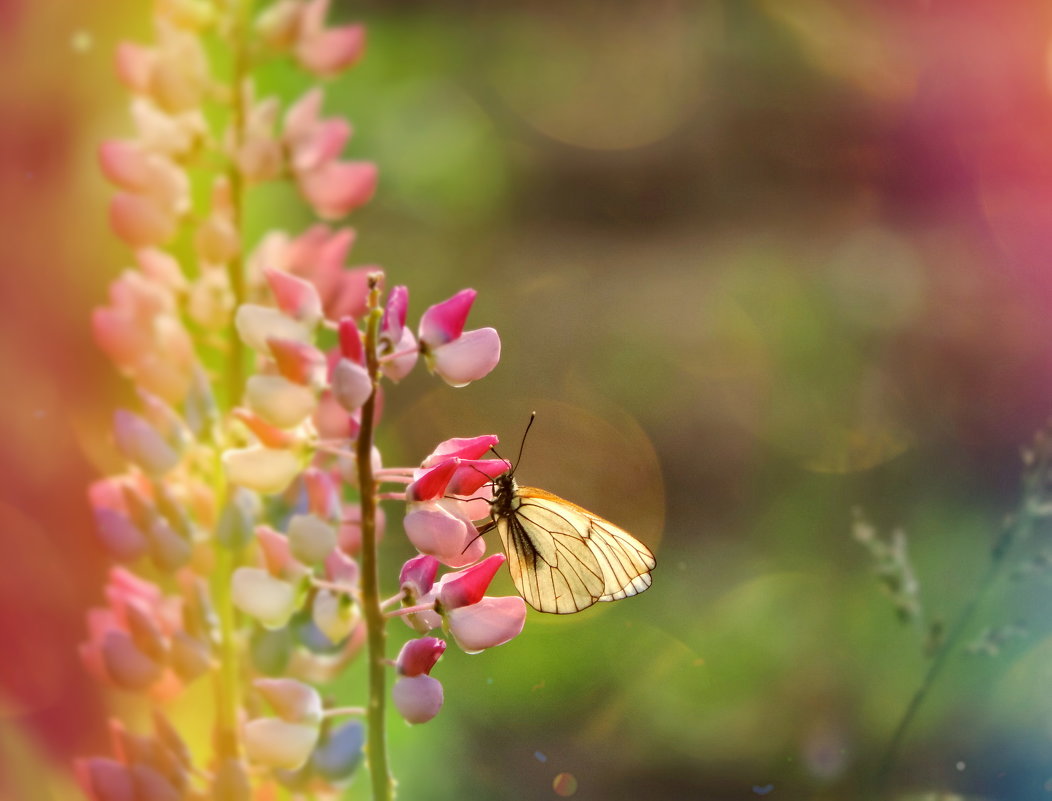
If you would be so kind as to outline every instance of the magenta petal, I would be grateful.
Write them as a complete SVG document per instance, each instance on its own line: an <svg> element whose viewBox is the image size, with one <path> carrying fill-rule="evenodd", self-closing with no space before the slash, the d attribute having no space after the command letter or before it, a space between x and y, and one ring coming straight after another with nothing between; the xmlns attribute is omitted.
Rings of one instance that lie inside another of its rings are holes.
<svg viewBox="0 0 1052 801"><path fill-rule="evenodd" d="M338 330L340 351L345 358L360 364L364 364L364 349L361 334L354 320L350 317L344 317L340 320Z"/></svg>
<svg viewBox="0 0 1052 801"><path fill-rule="evenodd" d="M443 703L443 691L441 683L432 677L425 675L405 676L398 679L392 689L392 698L397 709L404 719L411 724L417 724L429 721L439 712Z"/></svg>
<svg viewBox="0 0 1052 801"><path fill-rule="evenodd" d="M406 497L408 502L415 502L432 500L443 497L446 493L446 487L459 466L458 460L453 459L425 471L413 482L406 488Z"/></svg>
<svg viewBox="0 0 1052 801"><path fill-rule="evenodd" d="M431 591L440 562L432 556L426 555L421 555L412 558L405 562L400 573L400 586L404 589L408 589L414 596L414 602Z"/></svg>
<svg viewBox="0 0 1052 801"><path fill-rule="evenodd" d="M381 324L381 335L391 345L397 344L402 338L402 331L406 321L409 297L407 288L403 285L398 285L391 290L385 307Z"/></svg>
<svg viewBox="0 0 1052 801"><path fill-rule="evenodd" d="M477 294L474 289L464 289L447 300L429 307L422 316L419 327L420 340L430 347L434 348L456 339L461 335L472 304Z"/></svg>
<svg viewBox="0 0 1052 801"><path fill-rule="evenodd" d="M500 475L507 472L511 469L510 463L502 459L473 460L461 459L457 470L447 488L449 494L465 496L471 495Z"/></svg>
<svg viewBox="0 0 1052 801"><path fill-rule="evenodd" d="M340 117L317 122L308 135L295 145L293 159L293 168L296 172L309 171L317 168L339 155L351 134L351 128L348 122Z"/></svg>
<svg viewBox="0 0 1052 801"><path fill-rule="evenodd" d="M484 597L477 603L452 610L448 616L450 630L456 642L465 652L473 653L508 642L521 632L526 619L526 604L520 596Z"/></svg>
<svg viewBox="0 0 1052 801"><path fill-rule="evenodd" d="M414 676L424 674L429 674L434 665L446 650L447 644L444 640L432 637L424 637L411 640L405 643L397 657L396 664L398 672L404 676Z"/></svg>
<svg viewBox="0 0 1052 801"><path fill-rule="evenodd" d="M466 332L459 338L432 350L430 354L430 365L433 371L449 384L455 387L463 386L488 374L496 365L500 359L501 345L499 336L493 328L484 328Z"/></svg>
<svg viewBox="0 0 1052 801"><path fill-rule="evenodd" d="M452 581L443 581L439 594L439 600L446 611L478 603L483 597L497 571L506 560L504 553L498 553L463 571Z"/></svg>
<svg viewBox="0 0 1052 801"><path fill-rule="evenodd" d="M471 438L453 438L440 443L422 463L422 467L427 468L456 457L463 459L480 459L493 446L499 443L497 435L481 435Z"/></svg>

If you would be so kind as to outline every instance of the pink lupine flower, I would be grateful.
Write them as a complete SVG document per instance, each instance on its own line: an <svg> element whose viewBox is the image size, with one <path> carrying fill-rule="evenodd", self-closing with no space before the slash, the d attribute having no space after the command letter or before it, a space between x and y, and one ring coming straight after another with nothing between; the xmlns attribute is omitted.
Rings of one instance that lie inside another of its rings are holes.
<svg viewBox="0 0 1052 801"><path fill-rule="evenodd" d="M270 705L279 717L289 722L312 723L320 723L323 715L322 699L314 688L302 682L287 678L265 678L252 681L253 685Z"/></svg>
<svg viewBox="0 0 1052 801"><path fill-rule="evenodd" d="M316 406L316 396L311 388L290 380L280 375L262 375L258 374L249 378L245 386L245 398L249 407L264 420L280 428L291 428L301 423L312 414Z"/></svg>
<svg viewBox="0 0 1052 801"><path fill-rule="evenodd" d="M478 560L485 553L485 542L478 534L474 524L455 507L443 501L431 501L422 503L410 504L411 508L405 517L403 523L407 535L411 542L421 553L433 555L449 567L460 567L471 564Z"/></svg>
<svg viewBox="0 0 1052 801"><path fill-rule="evenodd" d="M271 97L256 102L249 86L244 91L244 104L247 110L243 132L234 157L242 176L250 183L257 183L275 179L280 176L284 163L284 155L281 143L275 133L276 125L280 111L280 106L277 98ZM232 148L234 143L230 143L227 148Z"/></svg>
<svg viewBox="0 0 1052 801"><path fill-rule="evenodd" d="M490 327L464 332L463 327L477 292L472 289L465 289L444 302L431 306L422 316L419 328L420 350L430 370L454 387L463 386L488 374L498 363L500 355L500 339L496 331Z"/></svg>
<svg viewBox="0 0 1052 801"><path fill-rule="evenodd" d="M235 317L235 323L239 336L246 345L259 352L270 352L267 343L269 339L285 339L310 344L313 338L310 327L274 308L246 303L238 307Z"/></svg>
<svg viewBox="0 0 1052 801"><path fill-rule="evenodd" d="M200 39L191 32L181 30L159 15L157 28L159 41L157 48L148 48L133 44L124 44L118 49L117 72L122 81L134 92L148 97L162 109L171 113L178 113L199 108L204 95L208 88L209 74L207 59Z"/></svg>
<svg viewBox="0 0 1052 801"><path fill-rule="evenodd" d="M309 511L320 518L328 520L338 517L340 510L340 494L337 481L332 472L327 471L312 466L303 472L303 482L307 497Z"/></svg>
<svg viewBox="0 0 1052 801"><path fill-rule="evenodd" d="M365 31L362 25L354 25L325 28L324 24L330 0L310 0L305 5L299 22L295 53L299 62L304 68L321 77L334 75L356 63L363 55L365 44Z"/></svg>
<svg viewBox="0 0 1052 801"><path fill-rule="evenodd" d="M438 595L438 599L443 610L451 610L478 603L482 599L494 576L507 559L502 552L491 556L467 569L443 577Z"/></svg>
<svg viewBox="0 0 1052 801"><path fill-rule="evenodd" d="M397 709L404 719L411 724L419 724L427 722L437 715L443 704L443 689L441 683L429 675L422 674L413 676L401 676L392 687L392 698Z"/></svg>
<svg viewBox="0 0 1052 801"><path fill-rule="evenodd" d="M200 146L207 138L208 126L202 112L198 109L192 109L176 114L167 114L145 98L136 98L131 105L131 115L136 128L138 141L149 151L175 159L186 157Z"/></svg>
<svg viewBox="0 0 1052 801"><path fill-rule="evenodd" d="M367 162L342 162L337 159L351 132L348 124L342 119L321 120L320 111L323 96L320 89L313 89L290 107L285 119L285 138L290 154L290 165L302 195L321 218L331 220L338 219L369 201L376 190L378 172L374 164Z"/></svg>
<svg viewBox="0 0 1052 801"><path fill-rule="evenodd" d="M405 325L408 306L408 289L403 286L397 286L392 289L385 307L380 333L380 350L383 374L393 381L399 381L408 374L416 363L418 354L417 344L412 333Z"/></svg>
<svg viewBox="0 0 1052 801"><path fill-rule="evenodd" d="M104 758L75 759L74 772L78 783L91 801L135 801L137 794L134 780L128 767L116 760Z"/></svg>
<svg viewBox="0 0 1052 801"><path fill-rule="evenodd" d="M269 269L284 270L308 280L316 287L321 297L326 317L333 320L348 316L359 318L365 315L368 292L368 277L371 273L382 272L379 268L370 266L347 269L344 263L354 239L354 231L350 229L332 231L325 225L314 225L296 238L291 239L283 232L273 232L265 236L251 257L250 262L254 271Z"/></svg>
<svg viewBox="0 0 1052 801"><path fill-rule="evenodd" d="M503 597L485 597L474 604L451 609L446 616L450 632L459 646L467 653L474 653L506 643L522 632L526 616L526 604L520 596L507 596Z"/></svg>
<svg viewBox="0 0 1052 801"><path fill-rule="evenodd" d="M179 462L179 453L153 426L140 416L127 410L119 409L114 414L114 430L117 446L124 456L151 475L159 476L174 468Z"/></svg>
<svg viewBox="0 0 1052 801"><path fill-rule="evenodd" d="M295 582L310 570L294 557L287 537L269 526L261 525L255 528L255 534L266 569L273 577Z"/></svg>
<svg viewBox="0 0 1052 801"><path fill-rule="evenodd" d="M376 190L378 179L378 171L374 163L361 161L341 162L327 161L315 169L298 174L298 185L304 198L322 219L337 220L370 201Z"/></svg>
<svg viewBox="0 0 1052 801"><path fill-rule="evenodd" d="M245 425L259 440L261 444L268 448L281 450L291 448L297 441L296 435L271 424L263 420L250 410L238 407L232 410L233 416Z"/></svg>
<svg viewBox="0 0 1052 801"><path fill-rule="evenodd" d="M423 637L407 641L401 650L396 660L396 668L401 676L415 676L429 673L447 648L446 641L432 637Z"/></svg>

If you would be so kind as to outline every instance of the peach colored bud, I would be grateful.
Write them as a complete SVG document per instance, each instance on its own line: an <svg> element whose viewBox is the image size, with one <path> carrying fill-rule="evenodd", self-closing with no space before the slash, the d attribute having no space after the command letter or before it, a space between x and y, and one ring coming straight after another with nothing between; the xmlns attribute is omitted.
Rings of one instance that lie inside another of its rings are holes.
<svg viewBox="0 0 1052 801"><path fill-rule="evenodd" d="M312 604L312 620L318 628L333 644L338 644L347 638L360 621L360 615L357 606L351 598L344 594L338 594L327 589L317 591Z"/></svg>
<svg viewBox="0 0 1052 801"><path fill-rule="evenodd" d="M144 192L149 186L151 171L148 161L148 155L136 143L122 140L107 140L100 145L98 154L100 167L105 177L118 187L134 192Z"/></svg>
<svg viewBox="0 0 1052 801"><path fill-rule="evenodd" d="M253 684L282 720L293 723L319 724L323 715L322 699L316 689L302 682L288 678L266 678L254 680Z"/></svg>
<svg viewBox="0 0 1052 801"><path fill-rule="evenodd" d="M177 158L187 155L207 138L207 125L203 114L198 110L191 110L175 115L169 115L145 98L136 98L131 105L131 114L138 133L138 140L147 150Z"/></svg>
<svg viewBox="0 0 1052 801"><path fill-rule="evenodd" d="M298 185L305 199L320 217L327 220L339 219L369 201L375 192L378 178L377 166L369 162L347 162L329 161L316 169L298 175Z"/></svg>
<svg viewBox="0 0 1052 801"><path fill-rule="evenodd" d="M365 29L360 24L326 29L324 25L330 0L310 0L306 4L300 21L296 51L297 59L304 68L320 76L331 76L353 65L364 54L365 40Z"/></svg>
<svg viewBox="0 0 1052 801"><path fill-rule="evenodd" d="M176 258L165 251L154 248L146 248L136 252L135 257L140 269L147 278L173 292L184 292L187 286L187 281Z"/></svg>
<svg viewBox="0 0 1052 801"><path fill-rule="evenodd" d="M264 42L269 46L280 49L286 49L291 46L295 39L298 30L303 8L302 4L294 0L280 0L267 8L256 18L256 30Z"/></svg>
<svg viewBox="0 0 1052 801"><path fill-rule="evenodd" d="M285 339L310 344L312 339L311 331L306 325L291 318L276 309L252 304L241 304L235 314L235 322L239 335L246 345L260 352L268 352L267 339Z"/></svg>
<svg viewBox="0 0 1052 801"><path fill-rule="evenodd" d="M175 25L194 31L199 31L206 28L215 21L215 11L212 4L203 0L157 0L157 13Z"/></svg>
<svg viewBox="0 0 1052 801"><path fill-rule="evenodd" d="M232 221L224 215L213 214L198 227L194 240L195 249L201 260L213 264L225 264L231 261L239 254L241 244L238 232Z"/></svg>
<svg viewBox="0 0 1052 801"><path fill-rule="evenodd" d="M294 319L310 327L315 326L322 317L322 304L316 288L308 281L284 271L269 269L264 269L264 275L274 296L279 308Z"/></svg>
<svg viewBox="0 0 1052 801"><path fill-rule="evenodd" d="M246 381L245 396L248 406L263 420L280 428L291 428L301 423L314 411L316 404L315 394L310 388L291 381L279 375L254 375Z"/></svg>
<svg viewBox="0 0 1052 801"><path fill-rule="evenodd" d="M249 410L242 408L233 409L234 416L248 427L265 447L277 449L289 449L297 442L296 436L264 421Z"/></svg>
<svg viewBox="0 0 1052 801"><path fill-rule="evenodd" d="M290 723L277 718L258 718L245 724L243 734L245 749L249 759L254 762L268 767L289 770L295 770L301 767L308 759L319 737L319 726L315 724Z"/></svg>
<svg viewBox="0 0 1052 801"><path fill-rule="evenodd" d="M115 234L134 247L143 247L166 244L173 238L176 232L176 220L173 214L159 206L154 200L144 196L121 193L113 198L110 205L110 221Z"/></svg>
<svg viewBox="0 0 1052 801"><path fill-rule="evenodd" d="M225 328L228 324L235 300L225 269L205 268L199 278L191 284L187 304L187 312L192 320L207 330L218 331Z"/></svg>
<svg viewBox="0 0 1052 801"><path fill-rule="evenodd" d="M234 571L232 578L232 596L234 604L244 613L257 620L267 629L276 629L284 627L296 609L297 595L296 589L292 584L274 577L264 570L250 567L241 567Z"/></svg>
<svg viewBox="0 0 1052 801"><path fill-rule="evenodd" d="M287 537L268 526L261 525L256 527L255 534L268 571L275 577L295 580L307 573L308 569L292 556Z"/></svg>
<svg viewBox="0 0 1052 801"><path fill-rule="evenodd" d="M269 338L267 344L280 374L289 380L299 384L310 385L320 380L326 365L325 355L314 346L289 340Z"/></svg>
<svg viewBox="0 0 1052 801"><path fill-rule="evenodd" d="M276 494L284 491L301 470L300 461L291 451L272 449L261 446L252 446L245 448L226 450L221 457L229 482L265 494Z"/></svg>
<svg viewBox="0 0 1052 801"><path fill-rule="evenodd" d="M401 676L392 687L392 696L395 706L406 721L411 724L419 724L427 722L437 715L443 704L443 689L441 683L433 677L424 674L413 676Z"/></svg>
<svg viewBox="0 0 1052 801"><path fill-rule="evenodd" d="M125 86L135 92L142 93L147 91L155 59L153 50L131 42L122 42L117 46L115 66L118 78Z"/></svg>
<svg viewBox="0 0 1052 801"><path fill-rule="evenodd" d="M291 552L295 558L306 564L322 563L337 544L337 533L335 528L314 514L292 516L288 525L288 539Z"/></svg>

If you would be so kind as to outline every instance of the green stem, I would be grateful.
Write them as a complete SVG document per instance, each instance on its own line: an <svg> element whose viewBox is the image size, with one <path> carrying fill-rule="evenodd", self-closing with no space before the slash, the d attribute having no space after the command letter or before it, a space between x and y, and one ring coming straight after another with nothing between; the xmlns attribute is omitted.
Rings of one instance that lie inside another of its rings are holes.
<svg viewBox="0 0 1052 801"><path fill-rule="evenodd" d="M367 628L369 695L367 710L368 738L367 755L374 801L390 801L393 796L393 783L388 766L385 726L386 678L386 621L382 609L379 582L376 518L377 496L372 460L375 403L380 374L377 350L380 319L378 278L373 275L370 279L369 313L366 324L365 341L366 366L373 383L373 392L362 408L360 429L356 445L358 479L361 501L362 548L361 553L361 585L363 609Z"/></svg>
<svg viewBox="0 0 1052 801"><path fill-rule="evenodd" d="M238 712L240 705L239 658L236 639L237 617L232 598L232 576L240 561L240 553L216 544L216 562L212 585L212 597L219 623L218 659L220 664L215 680L216 712L216 748L218 757L237 757L240 749L238 734ZM245 120L244 98L242 88L249 71L248 54L248 25L251 15L252 0L232 0L231 7L232 22L233 62L230 81L232 90L230 124L236 150L242 139ZM235 310L245 300L243 223L244 183L235 162L227 170L234 227L242 241L236 255L227 266ZM243 389L245 351L231 316L227 337L229 351L225 367L226 409L231 409L238 403ZM222 468L217 459L215 488L218 498L226 498L226 484Z"/></svg>
<svg viewBox="0 0 1052 801"><path fill-rule="evenodd" d="M885 795L907 733L934 684L944 670L950 655L956 651L977 610L995 583L1006 561L1006 555L1013 543L1029 536L1035 523L1032 507L1034 491L1037 483L1033 476L1042 472L1039 467L1024 484L1020 507L1014 523L1002 531L992 551L989 564L972 597L961 610L949 630L945 639L935 653L920 683L906 707L886 747L875 774L874 789L877 798Z"/></svg>

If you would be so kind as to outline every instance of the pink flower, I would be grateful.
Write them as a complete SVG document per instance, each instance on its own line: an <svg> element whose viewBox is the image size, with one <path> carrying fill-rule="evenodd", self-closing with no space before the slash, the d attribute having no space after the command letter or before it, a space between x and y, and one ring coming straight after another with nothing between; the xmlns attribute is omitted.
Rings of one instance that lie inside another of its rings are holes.
<svg viewBox="0 0 1052 801"><path fill-rule="evenodd" d="M465 289L446 301L432 306L422 316L419 327L420 349L430 370L454 387L463 386L488 374L498 363L500 355L500 338L492 327L463 332L463 328L469 311L477 293L472 289Z"/></svg>
<svg viewBox="0 0 1052 801"><path fill-rule="evenodd" d="M350 126L342 119L321 120L320 113L323 95L320 89L313 89L291 106L286 116L284 137L290 152L290 165L301 193L318 215L325 219L338 219L369 201L376 189L378 172L374 164L367 162L342 162L337 159L351 132Z"/></svg>
<svg viewBox="0 0 1052 801"><path fill-rule="evenodd" d="M385 307L380 333L380 350L382 369L385 375L393 381L399 381L411 371L417 360L418 351L415 339L405 324L408 306L408 289L404 286L397 286L392 289Z"/></svg>
<svg viewBox="0 0 1052 801"><path fill-rule="evenodd" d="M403 524L410 542L422 553L432 555L449 567L461 567L477 561L485 553L485 543L472 522L456 506L445 501L430 501L410 504L410 509L404 519Z"/></svg>
<svg viewBox="0 0 1052 801"><path fill-rule="evenodd" d="M400 585L411 605L415 605L418 600L430 592L440 563L433 557L426 554L411 558L404 564L400 574Z"/></svg>
<svg viewBox="0 0 1052 801"><path fill-rule="evenodd" d="M413 676L401 676L392 687L392 698L397 709L406 721L411 724L425 723L437 715L443 704L443 688L439 681L428 675L421 674Z"/></svg>
<svg viewBox="0 0 1052 801"><path fill-rule="evenodd" d="M365 31L363 26L355 25L325 28L324 23L330 0L310 0L303 9L299 22L298 34L295 46L295 54L301 66L318 76L331 76L351 66L361 58L365 45Z"/></svg>
<svg viewBox="0 0 1052 801"><path fill-rule="evenodd" d="M447 648L446 641L432 637L423 637L407 641L401 650L396 660L396 668L402 676L414 676L428 674Z"/></svg>

